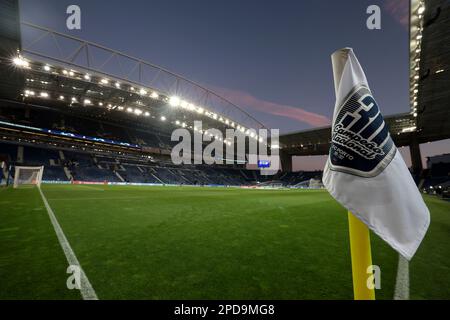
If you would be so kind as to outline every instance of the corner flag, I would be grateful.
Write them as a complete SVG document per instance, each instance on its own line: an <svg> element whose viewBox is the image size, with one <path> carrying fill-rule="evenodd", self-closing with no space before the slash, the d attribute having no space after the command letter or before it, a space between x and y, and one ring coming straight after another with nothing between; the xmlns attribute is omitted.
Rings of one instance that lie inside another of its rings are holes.
<svg viewBox="0 0 450 320"><path fill-rule="evenodd" d="M323 183L332 196L386 242L408 260L412 258L427 231L430 220L429 212L404 161L393 142L383 118L370 90L364 72L351 48L337 50L332 56L336 96L336 100L332 128L332 138L329 157L324 169Z"/></svg>

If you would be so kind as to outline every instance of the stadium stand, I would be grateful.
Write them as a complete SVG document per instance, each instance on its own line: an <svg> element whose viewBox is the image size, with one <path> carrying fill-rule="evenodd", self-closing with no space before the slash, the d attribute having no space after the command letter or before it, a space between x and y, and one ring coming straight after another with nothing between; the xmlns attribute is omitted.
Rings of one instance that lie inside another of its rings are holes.
<svg viewBox="0 0 450 320"><path fill-rule="evenodd" d="M98 155L78 150L63 150L16 145L8 143L0 143L0 154L6 158L11 166L10 171L10 179L13 179L14 166L17 162L21 165L38 166L42 165L45 167L43 180L57 182L81 181L88 182L114 182L161 184L194 185L244 186L269 184L274 180L287 187L292 186L301 181L320 176L322 172L294 172L276 177L264 177L258 171L239 168L231 168L224 166L190 165L176 166L165 161L136 161L136 159L120 159L112 156ZM21 153L23 158L17 161ZM6 177L2 176L3 183Z"/></svg>

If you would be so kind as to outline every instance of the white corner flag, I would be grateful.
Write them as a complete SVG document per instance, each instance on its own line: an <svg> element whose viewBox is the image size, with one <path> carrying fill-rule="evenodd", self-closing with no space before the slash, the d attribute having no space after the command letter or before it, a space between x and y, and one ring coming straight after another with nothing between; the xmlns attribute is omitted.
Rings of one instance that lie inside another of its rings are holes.
<svg viewBox="0 0 450 320"><path fill-rule="evenodd" d="M372 96L364 73L352 49L346 48L335 52L332 56L335 80L336 101L332 127L332 137L329 157L324 169L323 183L333 197L408 260L412 258L420 244L428 228L430 220L429 212L404 161L393 142L377 104Z"/></svg>

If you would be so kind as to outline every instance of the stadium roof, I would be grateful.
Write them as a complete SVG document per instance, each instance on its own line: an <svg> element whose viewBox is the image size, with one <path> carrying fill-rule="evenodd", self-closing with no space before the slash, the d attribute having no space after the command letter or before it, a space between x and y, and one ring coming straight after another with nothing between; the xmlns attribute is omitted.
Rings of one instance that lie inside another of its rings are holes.
<svg viewBox="0 0 450 320"><path fill-rule="evenodd" d="M6 89L1 91L15 91L21 94L13 99L31 104L47 106L65 112L87 113L97 116L127 119L166 132L172 132L174 128L183 127L191 130L204 132L209 128L215 128L224 132L227 128L239 130L254 139L262 139L248 129L262 129L264 125L234 104L210 90L192 81L160 67L91 42L86 41L28 23L21 22L21 41L22 49L14 55L0 62L12 73L21 73L24 83L16 82L12 84L3 82L2 85L15 85L17 90ZM201 129L194 124L194 120L201 120L203 125ZM222 141L228 145L230 141Z"/></svg>
<svg viewBox="0 0 450 320"><path fill-rule="evenodd" d="M0 92L20 92L23 96L16 96L15 100L57 109L64 112L86 113L95 116L115 118L169 132L178 127L186 127L192 130L197 129L192 122L202 116L203 129L216 128L223 131L227 128L235 128L248 133L248 128L261 129L264 125L234 104L196 83L155 65L99 45L31 24L22 22L20 38L22 43L21 58L16 55L1 61L0 68L11 71L11 78L0 80ZM450 43L450 11L448 2L440 0L428 0L426 10L423 1L411 0L410 31L410 113L385 117L397 146L408 146L412 140L421 143L450 138L450 111L448 104L450 93L449 52L443 44ZM329 127L286 134L280 137L280 146L287 154L300 155L327 154L331 135ZM18 73L23 74L23 78L13 76ZM439 18L439 26L433 24ZM17 68L12 70L13 60Z"/></svg>

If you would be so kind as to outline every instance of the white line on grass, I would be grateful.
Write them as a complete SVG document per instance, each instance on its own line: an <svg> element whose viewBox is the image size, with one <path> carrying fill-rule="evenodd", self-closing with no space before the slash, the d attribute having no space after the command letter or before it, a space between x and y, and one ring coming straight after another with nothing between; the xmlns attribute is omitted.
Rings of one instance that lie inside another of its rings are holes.
<svg viewBox="0 0 450 320"><path fill-rule="evenodd" d="M41 196L55 231L60 244L63 250L69 265L74 265L79 267L80 271L80 278L81 286L80 291L82 296L84 300L99 300L92 286L82 268L63 231L61 227L58 222L56 217L45 196L40 187L38 187Z"/></svg>
<svg viewBox="0 0 450 320"><path fill-rule="evenodd" d="M125 200L144 199L148 199L148 197L140 196L133 196L131 197L91 197L65 198L51 198L48 200L55 201L67 201L94 200Z"/></svg>
<svg viewBox="0 0 450 320"><path fill-rule="evenodd" d="M409 300L409 263L407 259L405 258L400 254L399 255L398 268L397 272L396 283L395 287L394 300Z"/></svg>

